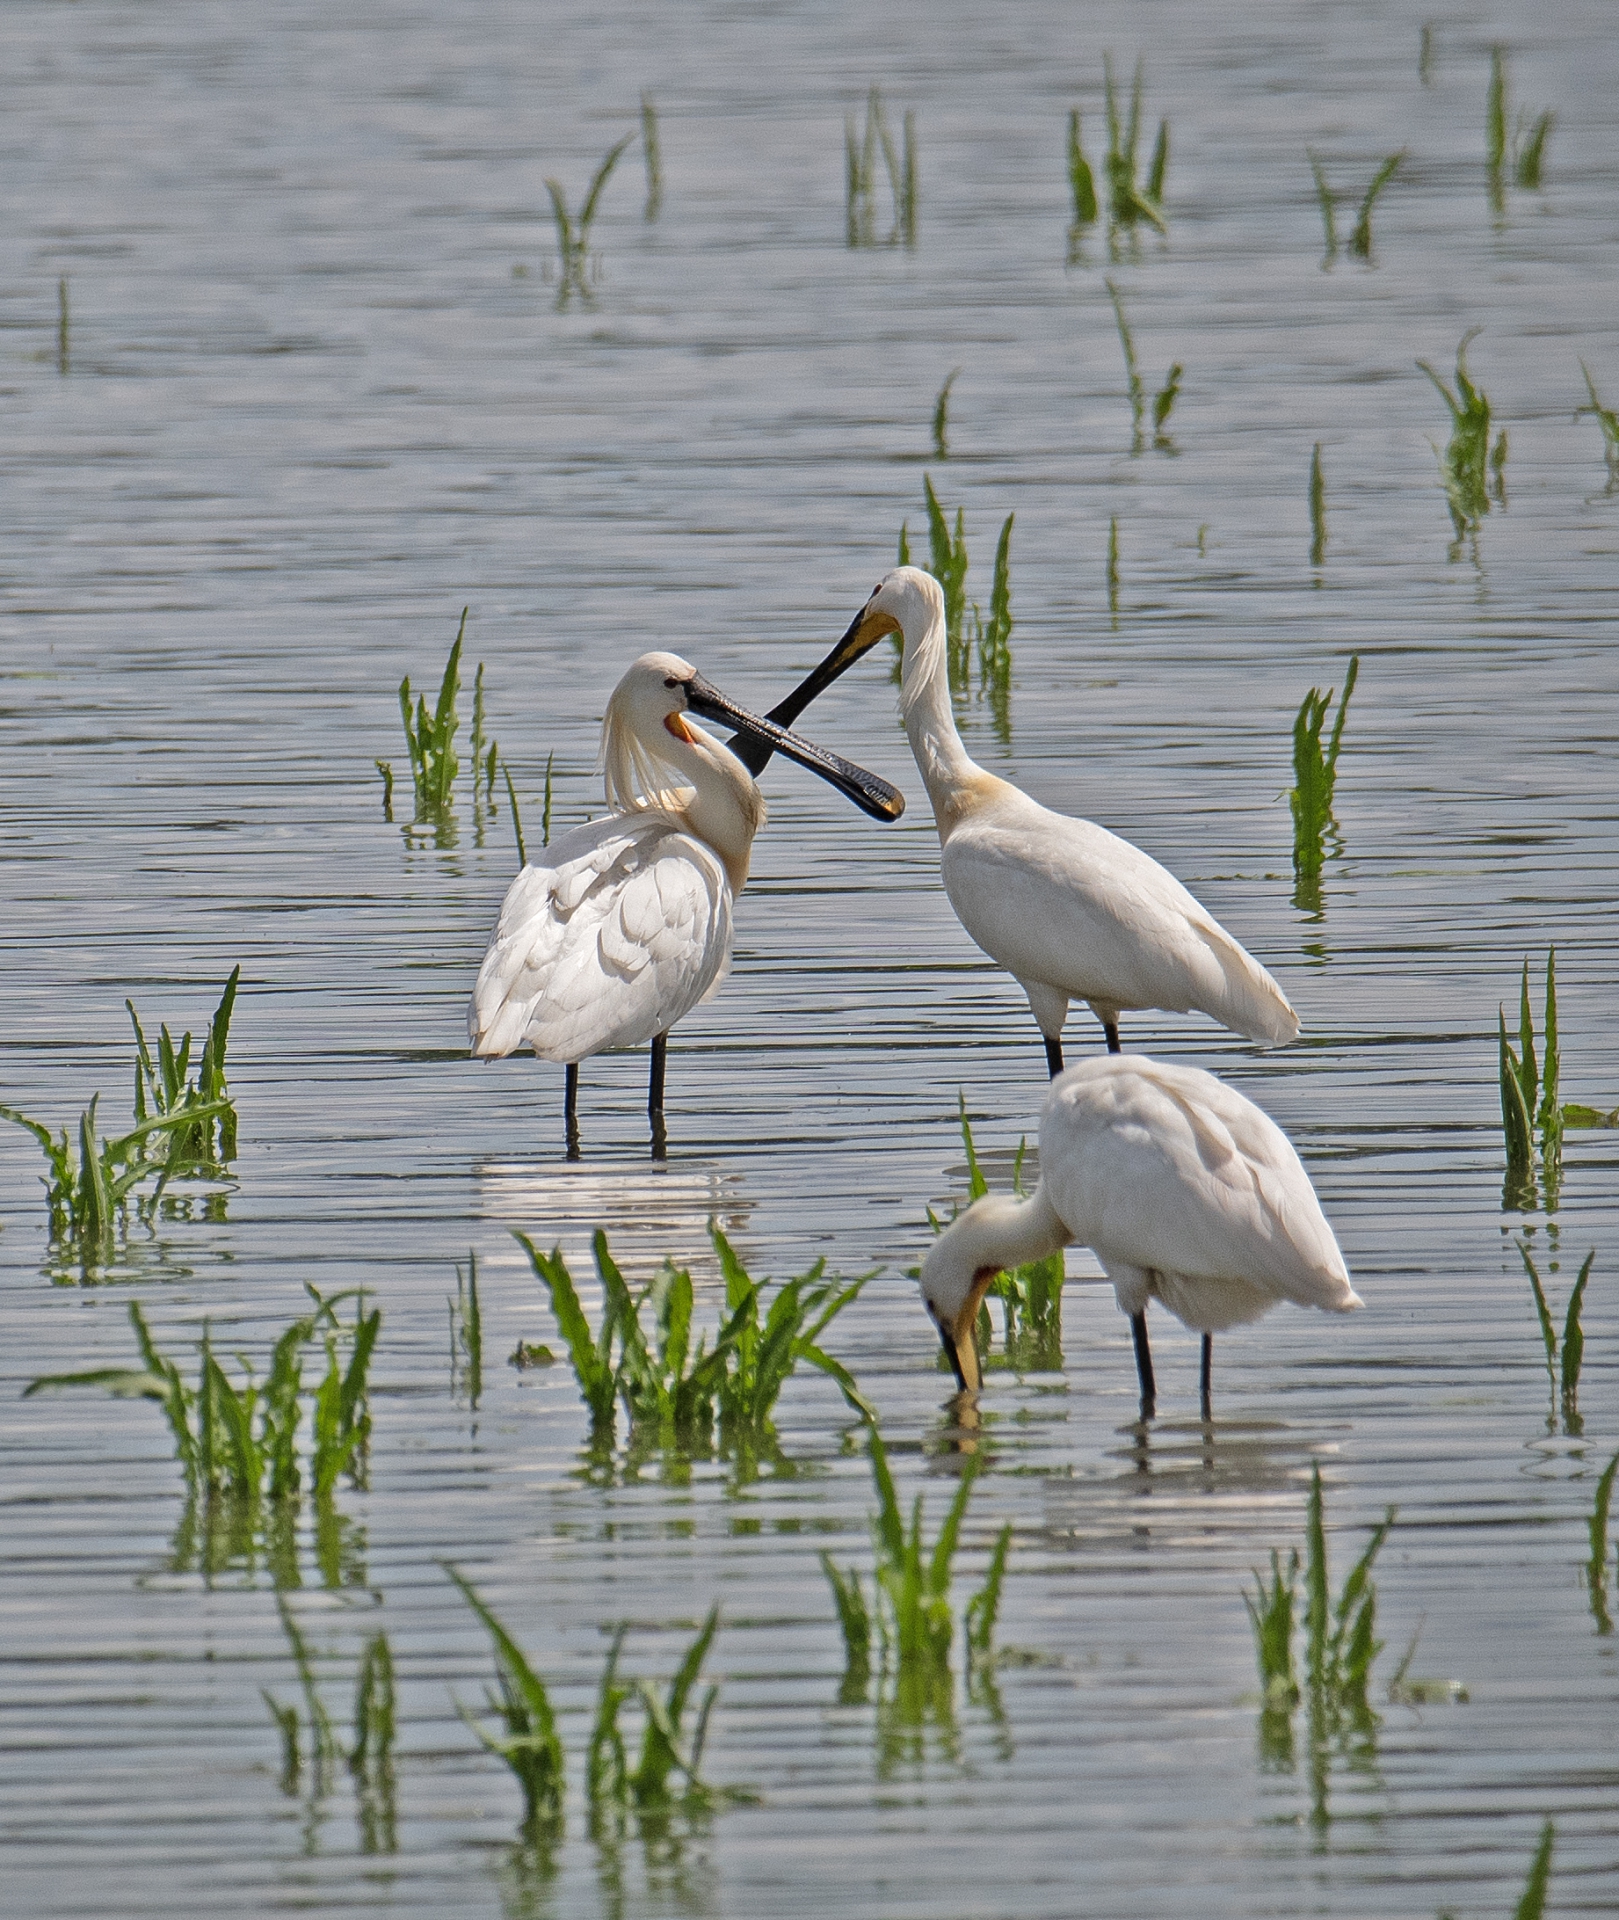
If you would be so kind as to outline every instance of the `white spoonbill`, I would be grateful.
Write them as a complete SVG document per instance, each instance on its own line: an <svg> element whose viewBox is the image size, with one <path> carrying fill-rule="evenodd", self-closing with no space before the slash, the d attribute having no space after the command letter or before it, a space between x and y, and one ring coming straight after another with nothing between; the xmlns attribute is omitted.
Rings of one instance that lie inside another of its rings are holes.
<svg viewBox="0 0 1619 1920"><path fill-rule="evenodd" d="M482 1058L504 1057L525 1042L542 1058L565 1064L565 1120L569 1157L577 1157L578 1064L603 1049L652 1041L649 1107L655 1155L663 1151L663 1096L667 1035L674 1023L720 987L730 959L733 899L747 880L753 838L766 819L765 799L732 750L690 720L697 713L721 721L818 773L877 819L898 818L904 799L890 784L736 706L676 655L653 651L632 664L609 699L601 733L608 815L564 833L512 881L478 976L468 1017L473 1053Z"/></svg>
<svg viewBox="0 0 1619 1920"><path fill-rule="evenodd" d="M1053 1076L1064 1067L1060 1039L1070 1000L1086 1000L1103 1025L1109 1051L1119 1052L1118 1017L1126 1010L1200 1011L1263 1046L1285 1044L1299 1035L1298 1017L1274 980L1165 868L1126 840L1088 821L1055 813L971 761L959 736L950 706L943 593L932 575L902 566L885 576L830 655L769 717L786 724L886 634L900 633L904 648L900 700L902 716L938 825L944 888L959 919L976 944L1014 975L1028 997ZM737 750L757 774L769 755L767 743L742 741Z"/></svg>
<svg viewBox="0 0 1619 1920"><path fill-rule="evenodd" d="M1144 1313L1151 1298L1203 1335L1201 1385L1203 1418L1210 1418L1212 1335L1258 1318L1282 1300L1344 1313L1362 1306L1304 1168L1281 1129L1254 1103L1207 1072L1128 1053L1092 1058L1057 1077L1046 1096L1040 1122L1040 1182L1029 1199L985 1195L952 1222L928 1251L920 1272L921 1291L963 1392L980 1384L973 1327L984 1295L996 1273L1078 1242L1093 1249L1133 1326L1143 1419L1155 1412L1155 1386Z"/></svg>

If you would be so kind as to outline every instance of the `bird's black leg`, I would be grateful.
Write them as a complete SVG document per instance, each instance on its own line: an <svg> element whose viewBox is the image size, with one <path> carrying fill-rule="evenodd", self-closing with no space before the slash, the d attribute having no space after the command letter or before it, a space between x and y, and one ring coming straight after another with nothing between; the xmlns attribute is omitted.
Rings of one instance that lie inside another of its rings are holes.
<svg viewBox="0 0 1619 1920"><path fill-rule="evenodd" d="M1042 1034L1050 1077L1054 1079L1065 1069L1060 1038Z"/></svg>
<svg viewBox="0 0 1619 1920"><path fill-rule="evenodd" d="M564 1118L565 1122L566 1156L569 1160L578 1160L580 1156L579 1132L577 1116L577 1101L579 1078L578 1063L568 1063L565 1068Z"/></svg>
<svg viewBox="0 0 1619 1920"><path fill-rule="evenodd" d="M1212 1420L1211 1394L1212 1390L1212 1335L1204 1332L1202 1339L1200 1382L1201 1418L1206 1424Z"/></svg>
<svg viewBox="0 0 1619 1920"><path fill-rule="evenodd" d="M1122 1049L1117 1022L1105 1020L1102 1022L1108 1052L1115 1054L1122 1052Z"/></svg>
<svg viewBox="0 0 1619 1920"><path fill-rule="evenodd" d="M668 1037L667 1032L656 1035L652 1040L648 1108L652 1136L651 1147L652 1158L659 1159L666 1158L666 1135L664 1117L664 1088Z"/></svg>
<svg viewBox="0 0 1619 1920"><path fill-rule="evenodd" d="M1131 1316L1131 1322L1141 1399L1141 1418L1145 1420L1154 1417L1156 1410L1155 1380L1146 1323L1145 1309Z"/></svg>

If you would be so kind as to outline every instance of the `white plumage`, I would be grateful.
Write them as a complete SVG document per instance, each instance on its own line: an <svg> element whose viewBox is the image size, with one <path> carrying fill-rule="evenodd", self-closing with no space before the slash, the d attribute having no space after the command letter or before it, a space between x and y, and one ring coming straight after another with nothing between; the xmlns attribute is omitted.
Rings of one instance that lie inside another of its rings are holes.
<svg viewBox="0 0 1619 1920"><path fill-rule="evenodd" d="M1209 1338L1215 1331L1256 1319L1282 1301L1344 1313L1360 1306L1341 1253L1298 1155L1279 1127L1254 1103L1207 1072L1127 1053L1093 1058L1054 1080L1041 1113L1039 1186L1026 1201L986 1195L953 1222L930 1250L921 1269L921 1289L964 1387L978 1384L972 1326L994 1273L1078 1242L1094 1250L1123 1309L1140 1329L1151 1298L1205 1336L1204 1397L1208 1395ZM1143 1331L1137 1345L1144 1406L1150 1412L1154 1391Z"/></svg>
<svg viewBox="0 0 1619 1920"><path fill-rule="evenodd" d="M1060 1036L1071 999L1086 1000L1102 1022L1111 1050L1118 1051L1117 1018L1126 1010L1200 1011L1264 1046L1284 1044L1298 1037L1299 1020L1275 981L1166 869L1131 843L1090 822L1055 813L970 760L954 723L948 681L944 600L938 582L917 568L899 567L885 577L832 653L775 714L790 718L886 634L903 637L901 714L936 816L944 888L965 930L984 951L1014 974L1026 993L1054 1073L1061 1070Z"/></svg>

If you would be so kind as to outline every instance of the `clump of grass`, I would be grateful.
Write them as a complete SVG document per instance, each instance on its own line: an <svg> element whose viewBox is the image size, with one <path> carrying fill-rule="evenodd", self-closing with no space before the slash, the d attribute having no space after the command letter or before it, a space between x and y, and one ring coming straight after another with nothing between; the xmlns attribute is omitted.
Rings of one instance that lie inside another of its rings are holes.
<svg viewBox="0 0 1619 1920"><path fill-rule="evenodd" d="M435 705L430 710L425 696L419 696L413 714L411 681L407 674L400 684L399 698L414 788L416 817L419 821L443 813L450 804L459 766L453 743L460 724L456 702L460 687L459 668L469 610L464 606L457 634L446 663ZM392 766L380 760L375 763L384 776L387 795L391 801Z"/></svg>
<svg viewBox="0 0 1619 1920"><path fill-rule="evenodd" d="M1498 45L1491 48L1491 69L1486 98L1486 163L1488 188L1492 207L1499 213L1504 210L1508 174L1517 186L1531 191L1542 187L1546 148L1556 115L1550 110L1536 116L1521 110L1509 127L1509 88L1505 49Z"/></svg>
<svg viewBox="0 0 1619 1920"><path fill-rule="evenodd" d="M460 1265L456 1265L456 1294L448 1299L450 1322L452 1391L465 1391L470 1408L476 1411L482 1390L482 1332L475 1252L470 1250L465 1276Z"/></svg>
<svg viewBox="0 0 1619 1920"><path fill-rule="evenodd" d="M126 1000L136 1039L134 1126L124 1135L103 1139L98 1132L99 1094L92 1099L71 1138L66 1128L55 1134L42 1123L9 1106L0 1106L0 1117L29 1131L46 1159L45 1183L50 1247L56 1258L73 1264L85 1275L112 1262L127 1231L129 1203L142 1183L151 1178L157 1183L144 1205L154 1207L168 1182L177 1176L218 1174L237 1151L237 1118L225 1080L225 1054L240 972L239 966L230 975L209 1028L195 1076L191 1074L193 1038L188 1030L177 1045L166 1025L161 1029L155 1061L132 1002Z"/></svg>
<svg viewBox="0 0 1619 1920"><path fill-rule="evenodd" d="M717 1224L709 1229L726 1283L726 1313L711 1337L701 1332L693 1345L694 1293L690 1273L668 1263L641 1294L632 1292L611 1256L605 1233L595 1233L594 1256L603 1296L602 1325L593 1332L559 1248L546 1256L524 1234L517 1235L547 1293L591 1421L592 1443L597 1449L613 1444L617 1406L622 1405L632 1430L666 1449L689 1452L711 1449L717 1428L721 1450L756 1449L773 1438L773 1409L780 1390L801 1361L829 1375L852 1408L865 1417L870 1411L849 1371L819 1344L828 1325L861 1293L866 1278L844 1285L824 1279L825 1261L781 1285L764 1309L764 1282L752 1279Z"/></svg>
<svg viewBox="0 0 1619 1920"><path fill-rule="evenodd" d="M1608 1124L1608 1117L1581 1105L1560 1103L1560 1046L1556 991L1555 946L1548 948L1541 1047L1538 1059L1527 959L1521 975L1517 1047L1508 1038L1503 1006L1498 1009L1499 1080L1506 1159L1503 1210L1533 1211L1541 1197L1535 1170L1537 1144L1540 1172L1547 1208L1554 1207L1561 1180L1562 1141L1565 1128Z"/></svg>
<svg viewBox="0 0 1619 1920"><path fill-rule="evenodd" d="M346 1761L357 1795L362 1853L396 1851L395 1783L393 1757L397 1713L392 1655L385 1632L369 1635L356 1670L352 1744L344 1751L320 1691L313 1656L284 1595L278 1592L275 1604L292 1653L307 1720L307 1762L298 1705L281 1703L265 1688L260 1692L282 1739L281 1788L292 1797L301 1793L307 1767L311 1805L325 1797L340 1752Z"/></svg>
<svg viewBox="0 0 1619 1920"><path fill-rule="evenodd" d="M623 154L636 138L635 132L625 135L609 150L594 175L576 218L570 214L564 189L558 181L547 177L545 183L551 202L556 230L559 261L558 307L564 306L575 292L587 302L593 297L590 282L590 232L603 191Z"/></svg>
<svg viewBox="0 0 1619 1920"><path fill-rule="evenodd" d="M1377 169L1359 205L1355 222L1344 250L1352 257L1370 263L1373 257L1372 218L1377 201L1406 157L1403 150L1386 158ZM1322 267L1330 269L1339 252L1335 198L1318 155L1307 149L1323 223L1325 246Z"/></svg>
<svg viewBox="0 0 1619 1920"><path fill-rule="evenodd" d="M949 407L952 388L962 368L958 367L951 370L940 389L935 401L932 418L932 435L936 457L943 461L948 458Z"/></svg>
<svg viewBox="0 0 1619 1920"><path fill-rule="evenodd" d="M879 1507L871 1522L873 1553L872 1604L868 1606L858 1571L838 1568L826 1552L819 1557L832 1590L845 1645L846 1670L839 1698L847 1702L864 1699L871 1666L871 1635L875 1624L879 1650L878 1694L905 1723L918 1725L930 1715L948 1724L954 1703L951 1658L958 1623L951 1597L952 1569L963 1518L981 1463L976 1455L966 1463L954 1498L930 1552L924 1539L922 1497L916 1496L908 1527L897 1497L880 1432L873 1421L868 1433L868 1449ZM1008 1522L998 1534L983 1585L961 1612L961 1639L969 1676L994 1665L993 1639L1012 1530Z"/></svg>
<svg viewBox="0 0 1619 1920"><path fill-rule="evenodd" d="M231 1020L241 972L240 964L230 974L209 1027L194 1080L189 1077L193 1040L188 1030L177 1046L166 1024L160 1027L155 1061L132 1000L125 999L137 1047L133 1108L137 1125L153 1118L181 1120L207 1106L214 1112L151 1135L153 1157L161 1157L165 1172L172 1175L186 1169L217 1171L236 1157L238 1120L225 1080L225 1062Z"/></svg>
<svg viewBox="0 0 1619 1920"><path fill-rule="evenodd" d="M1585 1340L1581 1320L1583 1301L1595 1256L1594 1248L1587 1256L1580 1269L1567 1304L1561 1338L1554 1323L1542 1281L1525 1241L1520 1243L1519 1252L1531 1286L1544 1349L1553 1405L1548 1418L1548 1430L1555 1431L1557 1414L1560 1410L1565 1434L1577 1437L1584 1429L1578 1406L1578 1392Z"/></svg>
<svg viewBox="0 0 1619 1920"><path fill-rule="evenodd" d="M964 698L972 691L976 658L977 697L987 700L998 736L1009 743L1013 621L1010 582L1010 547L1015 515L1006 516L997 542L987 623L977 602L968 602L966 581L969 568L964 509L957 508L953 529L928 476L924 475L924 503L929 527L929 556L925 569L940 583L945 603L948 673L952 692ZM898 565L912 564L907 523L902 526L898 546ZM895 672L898 677L903 644L896 642Z"/></svg>
<svg viewBox="0 0 1619 1920"><path fill-rule="evenodd" d="M1109 279L1105 284L1112 304L1124 358L1132 420L1132 453L1140 454L1146 443L1147 395L1140 374L1132 336L1118 289ZM1172 451L1174 445L1164 430L1179 394L1183 367L1178 361L1170 367L1164 383L1151 403L1152 443L1158 450Z"/></svg>
<svg viewBox="0 0 1619 1920"><path fill-rule="evenodd" d="M1335 697L1333 690L1310 689L1293 722L1293 754L1295 783L1288 796L1294 831L1293 860L1297 895L1313 896L1309 902L1296 899L1299 904L1319 905L1319 877L1324 863L1326 835L1338 836L1333 809L1336 774L1348 708L1358 676L1358 655L1351 657L1342 693L1337 696L1337 711L1325 748L1322 744L1323 730Z"/></svg>
<svg viewBox="0 0 1619 1920"><path fill-rule="evenodd" d="M1465 333L1457 349L1454 392L1426 361L1415 364L1426 374L1445 402L1451 421L1451 433L1444 452L1439 454L1441 479L1458 542L1476 529L1490 509L1490 475L1495 475L1497 499L1504 498L1504 472L1509 443L1504 430L1491 446L1491 408L1487 397L1473 384L1466 367L1466 348L1482 329L1475 327Z"/></svg>
<svg viewBox="0 0 1619 1920"><path fill-rule="evenodd" d="M1099 208L1094 175L1083 149L1081 134L1081 118L1078 108L1070 109L1067 131L1066 161L1072 204L1072 219L1069 236L1070 258L1074 257L1083 229L1093 225L1098 218Z"/></svg>
<svg viewBox="0 0 1619 1920"><path fill-rule="evenodd" d="M278 1338L262 1381L242 1355L243 1380L233 1384L217 1360L206 1324L200 1342L197 1386L186 1386L177 1365L156 1347L137 1302L128 1305L142 1363L139 1368L111 1368L36 1378L23 1397L49 1390L94 1387L121 1397L141 1396L161 1403L190 1492L225 1496L250 1506L293 1497L306 1482L316 1501L328 1498L342 1475L363 1487L370 1430L367 1372L381 1324L381 1308L365 1313L363 1293L341 1293L328 1298L306 1285L315 1310L294 1320ZM306 1389L303 1373L306 1350L319 1341L327 1366L318 1384ZM336 1309L350 1297L357 1300L354 1322L344 1328ZM311 1437L301 1455L297 1435L308 1400ZM339 1349L348 1345L346 1366Z"/></svg>
<svg viewBox="0 0 1619 1920"><path fill-rule="evenodd" d="M1324 563L1327 541L1324 480L1321 457L1321 443L1315 443L1311 461L1308 488L1308 496L1311 530L1310 562L1312 566L1319 569Z"/></svg>
<svg viewBox="0 0 1619 1920"><path fill-rule="evenodd" d="M1061 1370L1062 1362L1062 1293L1065 1277L1065 1256L1060 1252L1000 1273L988 1290L974 1330L982 1369L1009 1368L1020 1372ZM959 1117L968 1170L968 1206L989 1191L977 1154L963 1094L958 1094ZM993 1329L988 1301L999 1300L1003 1313L1002 1354L992 1355ZM1013 1165L1013 1190L1020 1196L1024 1194L1023 1169L1027 1143L1021 1140ZM929 1211L929 1223L937 1233L946 1225Z"/></svg>
<svg viewBox="0 0 1619 1920"><path fill-rule="evenodd" d="M616 1633L600 1682L584 1781L592 1829L600 1836L620 1827L631 1809L646 1817L678 1806L690 1811L752 1800L751 1793L708 1785L700 1774L707 1729L720 1687L711 1684L691 1712L704 1661L718 1628L719 1606L714 1606L699 1629L674 1676L661 1693L644 1680L620 1678L619 1663L625 1630ZM457 1568L440 1563L491 1636L500 1695L487 1694L487 1710L501 1725L493 1735L457 1700L457 1710L484 1747L507 1763L525 1799L520 1833L529 1843L550 1844L562 1835L566 1795L566 1758L547 1688L514 1638ZM632 1768L620 1722L621 1709L634 1699L641 1706L642 1722L639 1757Z"/></svg>
<svg viewBox="0 0 1619 1920"><path fill-rule="evenodd" d="M1161 121L1145 180L1138 177L1138 157L1143 93L1144 65L1139 58L1135 66L1128 115L1122 115L1118 106L1110 55L1104 55L1104 89L1109 145L1104 162L1104 175L1107 182L1110 219L1115 228L1129 231L1145 221L1161 234L1168 232L1162 205L1169 150L1168 120Z"/></svg>
<svg viewBox="0 0 1619 1920"><path fill-rule="evenodd" d="M661 211L664 190L658 122L655 105L650 94L644 91L641 96L641 135L646 176L646 195L643 212L644 221L651 223L657 219Z"/></svg>
<svg viewBox="0 0 1619 1920"><path fill-rule="evenodd" d="M1294 1752L1293 1716L1302 1699L1305 1704L1316 1824L1325 1824L1328 1762L1332 1751L1367 1750L1380 1723L1366 1696L1372 1669L1384 1643L1376 1638L1377 1594L1371 1572L1397 1514L1391 1506L1335 1597L1331 1588L1320 1467L1314 1467L1307 1511L1304 1557L1290 1548L1286 1562L1273 1550L1269 1578L1255 1571L1256 1592L1243 1595L1253 1633L1262 1696L1260 1730L1262 1749L1270 1762L1291 1766ZM1301 1623L1299 1580L1303 1573ZM1301 1624L1303 1661L1298 1658Z"/></svg>
<svg viewBox="0 0 1619 1920"><path fill-rule="evenodd" d="M1602 403L1590 372L1582 359L1579 364L1586 383L1590 404L1577 409L1574 416L1576 420L1589 413L1597 422L1602 435L1604 459L1608 475L1607 491L1611 493L1619 486L1619 410L1606 408Z"/></svg>
<svg viewBox="0 0 1619 1920"><path fill-rule="evenodd" d="M1598 1480L1592 1515L1587 1522L1591 1549L1587 1567L1587 1581L1593 1615L1596 1621L1598 1635L1611 1635L1615 1627L1608 1607L1607 1568L1609 1553L1609 1523L1615 1477L1619 1470L1619 1453L1615 1454Z"/></svg>
<svg viewBox="0 0 1619 1920"><path fill-rule="evenodd" d="M846 192L846 243L851 249L878 245L876 234L876 162L881 153L892 200L893 222L883 244L915 247L918 197L915 116L908 110L902 118L902 150L896 151L879 89L873 86L869 93L863 131L858 131L854 115L845 116Z"/></svg>

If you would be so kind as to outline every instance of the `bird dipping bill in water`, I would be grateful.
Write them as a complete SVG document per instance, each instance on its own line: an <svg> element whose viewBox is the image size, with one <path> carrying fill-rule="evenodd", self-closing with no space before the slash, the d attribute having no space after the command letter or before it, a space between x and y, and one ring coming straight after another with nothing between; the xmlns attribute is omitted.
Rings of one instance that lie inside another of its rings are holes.
<svg viewBox="0 0 1619 1920"><path fill-rule="evenodd" d="M747 880L752 842L767 813L754 779L729 747L693 723L693 716L712 718L819 774L876 819L898 819L904 799L891 785L734 704L676 655L653 651L632 664L609 699L601 733L608 814L559 836L512 881L475 986L468 1019L473 1053L482 1058L504 1057L526 1042L541 1058L566 1064L565 1119L569 1157L577 1157L578 1062L604 1049L652 1041L649 1107L655 1154L663 1152L663 1090L667 1036L674 1023L720 987L730 960L733 899Z"/></svg>
<svg viewBox="0 0 1619 1920"><path fill-rule="evenodd" d="M954 723L948 679L944 596L933 576L907 565L885 576L832 652L769 717L786 725L885 635L899 633L904 646L900 700L903 720L936 817L944 888L961 923L977 945L1018 978L1040 1030L1052 1076L1064 1067L1060 1039L1070 1000L1086 1000L1102 1023L1110 1052L1119 1052L1118 1017L1128 1010L1200 1011L1262 1046L1285 1045L1299 1035L1298 1017L1274 980L1162 865L1124 839L1086 820L1055 813L970 760ZM737 742L737 753L757 774L768 759L770 746L758 740Z"/></svg>
<svg viewBox="0 0 1619 1920"><path fill-rule="evenodd" d="M1297 1154L1278 1126L1254 1103L1207 1072L1130 1054L1093 1057L1054 1080L1041 1111L1039 1185L1026 1200L989 1195L977 1200L939 1236L919 1271L922 1295L963 1392L980 1385L974 1326L984 1295L997 1273L1078 1242L1094 1250L1134 1331L1143 1419L1155 1412L1155 1385L1144 1317L1151 1298L1203 1335L1201 1384L1203 1418L1210 1418L1212 1334L1257 1319L1282 1300L1344 1313L1360 1307L1340 1250Z"/></svg>

